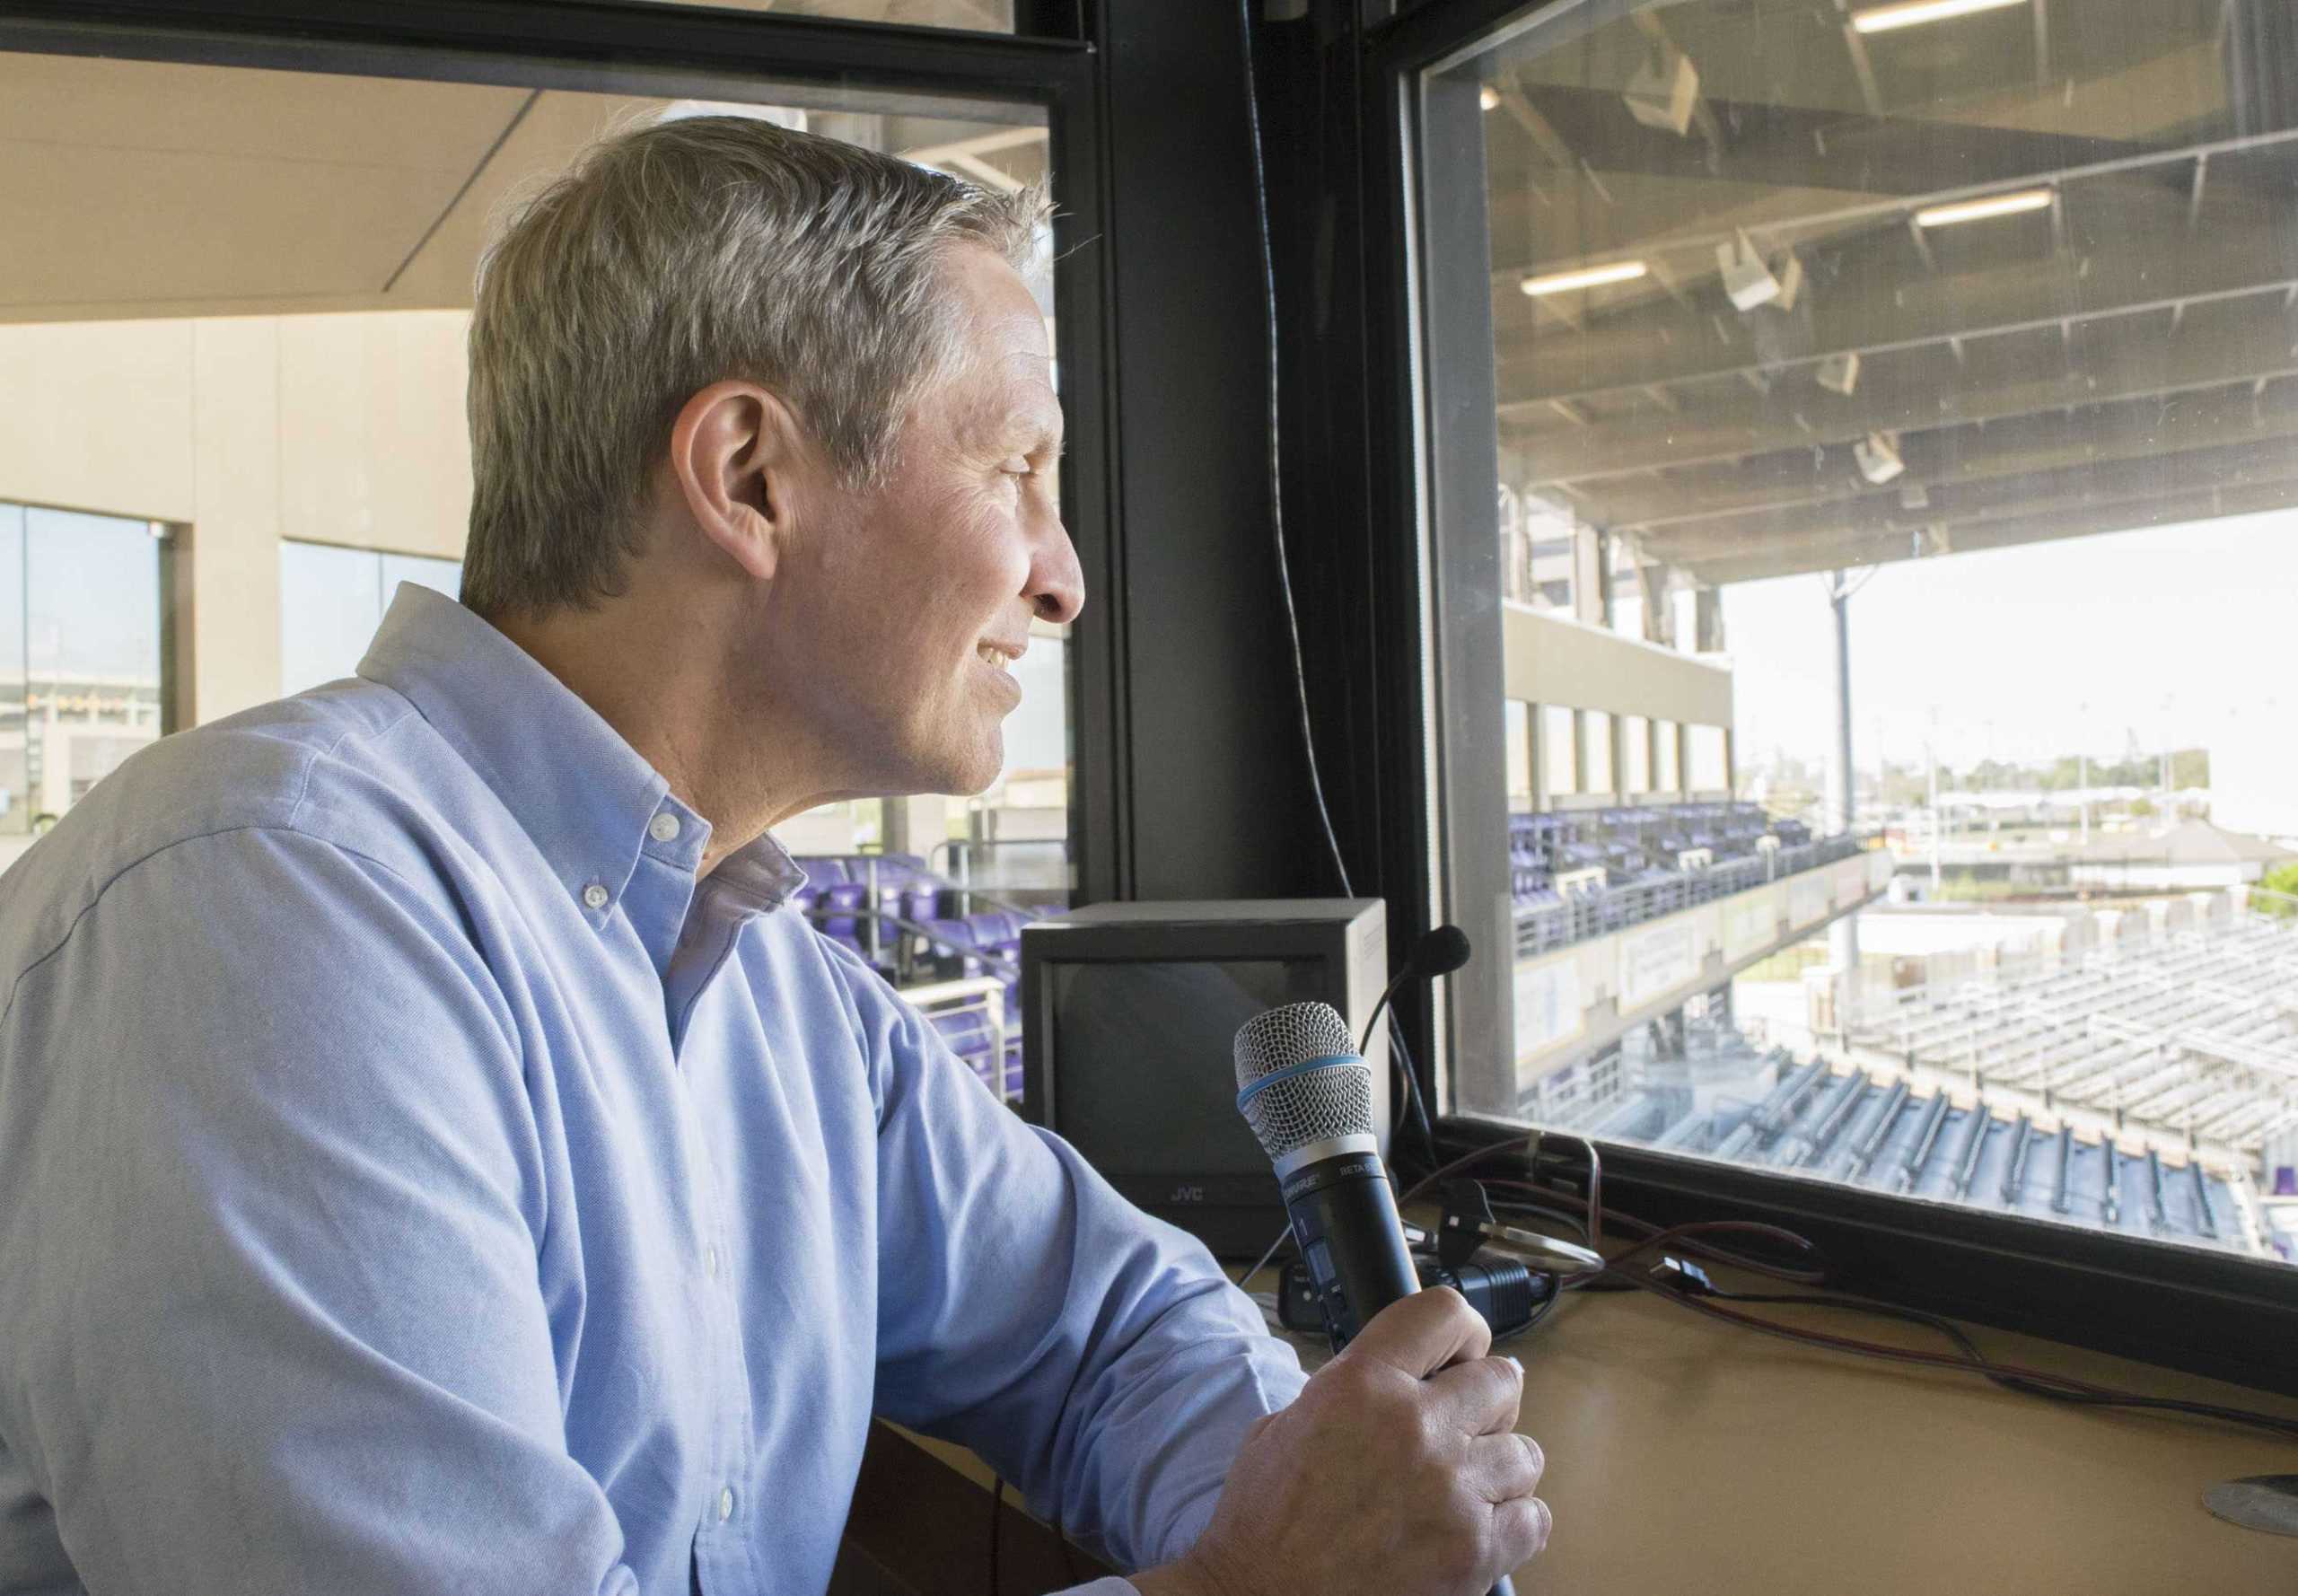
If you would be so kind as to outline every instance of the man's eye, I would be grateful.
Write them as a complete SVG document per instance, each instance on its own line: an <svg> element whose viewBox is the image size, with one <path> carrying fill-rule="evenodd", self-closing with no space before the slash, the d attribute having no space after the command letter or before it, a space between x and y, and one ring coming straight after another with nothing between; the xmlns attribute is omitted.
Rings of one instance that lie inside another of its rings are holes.
<svg viewBox="0 0 2298 1596"><path fill-rule="evenodd" d="M1016 476L1026 476L1034 474L1035 468L1026 456L1016 456L1009 458L1001 464L1000 470Z"/></svg>

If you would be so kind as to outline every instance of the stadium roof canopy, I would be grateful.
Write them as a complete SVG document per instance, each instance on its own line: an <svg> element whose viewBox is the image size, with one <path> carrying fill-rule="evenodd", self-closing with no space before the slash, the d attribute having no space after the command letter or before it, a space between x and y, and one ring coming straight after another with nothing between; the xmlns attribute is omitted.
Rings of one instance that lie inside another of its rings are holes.
<svg viewBox="0 0 2298 1596"><path fill-rule="evenodd" d="M1486 120L1504 474L1509 481L1712 584L2283 508L2298 492L2298 31L2289 7L2202 0L2031 0L1863 36L1838 6L1706 0L1638 12L1576 39L1535 30L1493 85ZM1687 62L1697 89L1683 133L1638 119L1628 92L1640 72L1676 84ZM1718 249L1759 259L1784 292L1744 311L1727 295ZM1527 295L1523 282L1604 265L1643 275L1603 285ZM1904 469L1878 484L1854 452L1878 439ZM2000 203L1968 221L1924 214L1973 201Z"/></svg>

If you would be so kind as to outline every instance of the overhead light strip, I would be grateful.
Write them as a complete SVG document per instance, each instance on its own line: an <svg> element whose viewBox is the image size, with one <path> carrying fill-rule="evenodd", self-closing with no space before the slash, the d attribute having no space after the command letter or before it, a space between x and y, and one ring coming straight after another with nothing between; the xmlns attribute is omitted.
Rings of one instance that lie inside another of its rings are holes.
<svg viewBox="0 0 2298 1596"><path fill-rule="evenodd" d="M1854 13L1850 22L1855 31L1864 35L1912 27L1971 13L2028 4L2028 0L1906 0L1900 4L1890 4Z"/></svg>
<svg viewBox="0 0 2298 1596"><path fill-rule="evenodd" d="M1648 267L1645 261L1638 259L1619 262L1538 276L1526 276L1520 281L1520 287L1526 295L1537 297L1551 294L1588 288L1640 279L1647 274Z"/></svg>
<svg viewBox="0 0 2298 1596"><path fill-rule="evenodd" d="M2044 209L2053 203L2053 190L2047 188L1995 195L1925 208L1916 213L1916 225L1928 229Z"/></svg>

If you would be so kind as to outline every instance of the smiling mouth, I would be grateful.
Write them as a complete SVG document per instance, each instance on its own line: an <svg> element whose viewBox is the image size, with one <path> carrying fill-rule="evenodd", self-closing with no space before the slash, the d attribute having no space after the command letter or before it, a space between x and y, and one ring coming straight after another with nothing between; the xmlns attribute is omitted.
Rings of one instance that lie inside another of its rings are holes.
<svg viewBox="0 0 2298 1596"><path fill-rule="evenodd" d="M977 653L983 662L1002 672L1010 673L1013 662L1020 657L1020 653L993 644L981 644L977 646Z"/></svg>

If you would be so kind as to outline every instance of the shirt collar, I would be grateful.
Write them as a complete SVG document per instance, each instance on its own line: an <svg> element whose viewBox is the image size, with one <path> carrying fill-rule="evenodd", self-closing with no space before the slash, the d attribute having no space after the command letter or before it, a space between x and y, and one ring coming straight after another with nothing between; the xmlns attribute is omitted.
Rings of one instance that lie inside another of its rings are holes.
<svg viewBox="0 0 2298 1596"><path fill-rule="evenodd" d="M665 779L588 705L504 634L452 598L415 583L401 583L356 674L401 693L479 775L531 837L582 913L597 928L612 915L643 853L690 873L700 864L710 823L671 794ZM804 879L776 839L763 836L721 862L713 873L761 909L776 907Z"/></svg>

